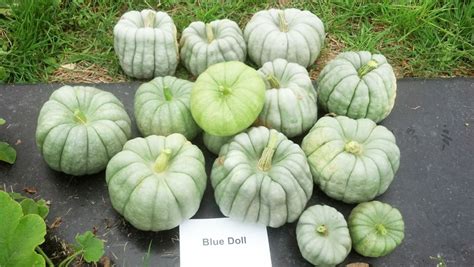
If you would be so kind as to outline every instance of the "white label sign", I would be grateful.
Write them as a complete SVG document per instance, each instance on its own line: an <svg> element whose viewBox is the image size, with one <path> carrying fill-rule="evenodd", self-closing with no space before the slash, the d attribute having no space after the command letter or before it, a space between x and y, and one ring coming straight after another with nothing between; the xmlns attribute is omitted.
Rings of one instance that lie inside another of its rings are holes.
<svg viewBox="0 0 474 267"><path fill-rule="evenodd" d="M244 223L227 218L218 218L214 219L195 219L189 220L181 224L179 229L180 237L180 267L196 267L203 266L207 267L222 266L271 267L271 261L269 245L266 227L263 225Z"/></svg>

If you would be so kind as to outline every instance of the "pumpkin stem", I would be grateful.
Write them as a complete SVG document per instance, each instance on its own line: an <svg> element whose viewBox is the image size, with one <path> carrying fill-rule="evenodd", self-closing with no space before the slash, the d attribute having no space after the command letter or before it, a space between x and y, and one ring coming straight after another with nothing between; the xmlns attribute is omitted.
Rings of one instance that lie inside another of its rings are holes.
<svg viewBox="0 0 474 267"><path fill-rule="evenodd" d="M257 166L259 170L264 171L268 171L271 167L272 159L274 154L278 139L278 134L276 131L272 131L270 135L270 138L268 144L265 148L258 162Z"/></svg>
<svg viewBox="0 0 474 267"><path fill-rule="evenodd" d="M144 19L144 27L147 28L147 27L152 28L154 27L156 15L155 12L150 11L146 16Z"/></svg>
<svg viewBox="0 0 474 267"><path fill-rule="evenodd" d="M157 158L154 165L154 171L158 173L162 172L167 169L170 157L172 152L171 149L163 149Z"/></svg>
<svg viewBox="0 0 474 267"><path fill-rule="evenodd" d="M87 123L87 119L85 115L80 109L76 109L74 112L74 120L79 123L84 124L86 124Z"/></svg>
<svg viewBox="0 0 474 267"><path fill-rule="evenodd" d="M324 235L325 236L328 234L327 229L327 227L323 224L324 225L320 225L316 228L316 232L320 234L320 235Z"/></svg>
<svg viewBox="0 0 474 267"><path fill-rule="evenodd" d="M361 155L363 150L362 147L358 142L354 141L350 141L345 144L344 149L346 152L351 153L355 155Z"/></svg>
<svg viewBox="0 0 474 267"><path fill-rule="evenodd" d="M375 69L378 65L377 61L373 60L369 60L368 63L359 68L358 73L359 77L361 77L368 73L369 72Z"/></svg>
<svg viewBox="0 0 474 267"><path fill-rule="evenodd" d="M279 25L280 31L284 32L288 32L288 22L286 20L285 15L283 10L279 10L278 14L279 20Z"/></svg>
<svg viewBox="0 0 474 267"><path fill-rule="evenodd" d="M271 84L269 85L273 88L277 88L276 89L280 88L280 84L277 78L272 74L268 74L266 80L267 78L267 81Z"/></svg>
<svg viewBox="0 0 474 267"><path fill-rule="evenodd" d="M378 234L384 236L387 234L387 231L384 225L382 224L377 224L376 227L375 227Z"/></svg>
<svg viewBox="0 0 474 267"><path fill-rule="evenodd" d="M232 91L232 89L231 88L227 86L219 85L218 88L218 90L221 94L226 95L230 94Z"/></svg>
<svg viewBox="0 0 474 267"><path fill-rule="evenodd" d="M171 101L173 98L172 92L171 92L170 88L165 86L163 89L163 93L166 101Z"/></svg>
<svg viewBox="0 0 474 267"><path fill-rule="evenodd" d="M210 23L206 23L205 25L206 29L206 34L208 42L209 43L210 43L215 39L212 27Z"/></svg>

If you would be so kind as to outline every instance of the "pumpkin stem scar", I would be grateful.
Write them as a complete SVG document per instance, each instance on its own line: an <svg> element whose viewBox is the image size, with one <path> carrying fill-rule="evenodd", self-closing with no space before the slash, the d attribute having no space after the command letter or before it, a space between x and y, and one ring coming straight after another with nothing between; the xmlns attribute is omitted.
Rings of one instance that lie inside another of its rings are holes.
<svg viewBox="0 0 474 267"><path fill-rule="evenodd" d="M165 86L163 89L163 93L166 100L167 101L171 101L173 98L173 96L169 87Z"/></svg>
<svg viewBox="0 0 474 267"><path fill-rule="evenodd" d="M316 228L316 232L321 235L326 236L327 236L328 232L327 227L323 224L324 225L320 225Z"/></svg>
<svg viewBox="0 0 474 267"><path fill-rule="evenodd" d="M377 61L373 60L369 60L368 63L359 68L358 72L358 76L361 77L365 75L369 72L375 69L378 65Z"/></svg>
<svg viewBox="0 0 474 267"><path fill-rule="evenodd" d="M279 25L280 31L284 32L288 32L288 22L286 20L285 15L283 10L279 10L278 14L279 20Z"/></svg>
<svg viewBox="0 0 474 267"><path fill-rule="evenodd" d="M150 27L148 28L153 28L155 23L155 16L156 18L155 12L148 12L148 13L144 19L144 26L145 28Z"/></svg>
<svg viewBox="0 0 474 267"><path fill-rule="evenodd" d="M274 88L278 89L280 88L280 84L278 80L274 75L270 73L271 74L268 74L266 78L268 82L269 82L271 87Z"/></svg>
<svg viewBox="0 0 474 267"><path fill-rule="evenodd" d="M267 146L264 150L258 162L257 166L259 170L264 171L268 171L271 167L272 159L274 154L278 139L278 133L275 131L271 131L270 138Z"/></svg>
<svg viewBox="0 0 474 267"><path fill-rule="evenodd" d="M345 144L344 149L347 152L356 155L361 155L363 151L362 145L355 141L350 141Z"/></svg>
<svg viewBox="0 0 474 267"><path fill-rule="evenodd" d="M232 91L232 89L231 88L227 86L219 85L218 88L218 90L221 94L226 95L230 94Z"/></svg>
<svg viewBox="0 0 474 267"><path fill-rule="evenodd" d="M86 124L87 123L87 119L85 115L80 109L76 109L74 112L74 120L79 123L84 124Z"/></svg>
<svg viewBox="0 0 474 267"><path fill-rule="evenodd" d="M378 234L384 236L387 234L387 231L384 225L382 224L377 224L375 227Z"/></svg>
<svg viewBox="0 0 474 267"><path fill-rule="evenodd" d="M206 34L208 42L209 43L210 43L215 39L212 27L210 23L206 23L205 26L206 30Z"/></svg>
<svg viewBox="0 0 474 267"><path fill-rule="evenodd" d="M157 158L154 165L154 171L158 173L162 172L167 169L170 157L172 152L171 149L163 149Z"/></svg>

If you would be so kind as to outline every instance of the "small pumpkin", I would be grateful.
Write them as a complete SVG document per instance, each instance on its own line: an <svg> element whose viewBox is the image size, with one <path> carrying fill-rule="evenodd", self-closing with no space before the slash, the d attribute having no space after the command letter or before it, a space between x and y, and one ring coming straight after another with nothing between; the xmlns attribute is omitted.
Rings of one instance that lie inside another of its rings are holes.
<svg viewBox="0 0 474 267"><path fill-rule="evenodd" d="M340 54L326 65L321 72L318 79L319 105L329 112L350 117L355 119L362 118L368 118L376 122L381 121L389 115L395 103L397 83L395 75L391 66L383 55L379 54L372 54L366 51L358 52L345 52Z"/></svg>
<svg viewBox="0 0 474 267"><path fill-rule="evenodd" d="M222 146L232 139L235 135L229 136L217 136L211 135L205 132L203 134L203 142L207 149L213 153L217 155L218 155L220 150Z"/></svg>
<svg viewBox="0 0 474 267"><path fill-rule="evenodd" d="M247 52L246 44L243 38L242 32L238 25L234 21L227 19L223 19L206 23L199 21L192 22L188 27L183 30L180 41L180 50L181 59L186 69L196 76L200 74L210 66L219 62L232 61L245 61Z"/></svg>
<svg viewBox="0 0 474 267"><path fill-rule="evenodd" d="M47 164L54 170L77 176L97 173L104 169L111 158L120 151L125 143L131 136L131 121L121 102L112 94L92 87L78 86L63 86L52 93L49 99L42 107L38 118L36 132L36 144Z"/></svg>
<svg viewBox="0 0 474 267"><path fill-rule="evenodd" d="M260 67L264 64L277 58L282 58L306 67L310 66L315 61L319 54L323 45L325 37L325 32L323 23L318 17L309 11L290 8L288 9L275 9L263 10L255 13L244 29L244 37L247 43L249 56L252 61Z"/></svg>
<svg viewBox="0 0 474 267"><path fill-rule="evenodd" d="M379 257L384 256L392 252L396 247L400 245L404 238L404 223L403 218L398 209L394 208L388 204L377 201L372 201L359 204L352 211L349 216L348 221L349 228L354 248L360 254L367 257Z"/></svg>
<svg viewBox="0 0 474 267"><path fill-rule="evenodd" d="M299 218L296 229L296 235L299 249L304 258L314 265L319 266L333 266L344 261L351 249L352 244L347 223L343 215L334 208L326 205L315 205L306 209Z"/></svg>
<svg viewBox="0 0 474 267"><path fill-rule="evenodd" d="M391 183L399 167L400 157L400 152L393 134L383 126L378 126L372 121L368 119L361 119L355 120L344 116L330 117L320 118L303 140L302 147L307 157L316 184L330 197L348 203L357 203L368 201L385 192Z"/></svg>
<svg viewBox="0 0 474 267"><path fill-rule="evenodd" d="M258 70L264 81L266 86L266 94L264 107L257 120L256 124L261 125L278 130L288 137L293 137L299 135L308 130L313 126L317 119L316 91L314 89L307 70L303 67L295 63L290 63L283 59L277 59L266 63Z"/></svg>
<svg viewBox="0 0 474 267"><path fill-rule="evenodd" d="M155 135L168 135L172 133L181 133L189 140L193 139L201 130L193 120L189 106L190 99L193 83L188 81L169 76L165 77L158 77L149 82L142 84L136 92L134 108L137 125L139 130L144 136Z"/></svg>
<svg viewBox="0 0 474 267"><path fill-rule="evenodd" d="M179 62L179 56L177 38L177 30L171 17L166 12L156 12L150 9L146 9L141 11L130 11L123 14L113 30L114 38L114 48L120 64L124 72L129 76L141 79L147 79L159 76L173 75Z"/></svg>
<svg viewBox="0 0 474 267"><path fill-rule="evenodd" d="M265 89L264 83L257 71L241 62L235 61L216 63L209 68L198 77L194 84L191 95L191 104L190 106L193 117L199 126L206 132L212 135L221 136L228 136L236 134L247 128L254 122L264 105Z"/></svg>
<svg viewBox="0 0 474 267"><path fill-rule="evenodd" d="M199 148L187 141L183 135L176 133L166 137L153 135L143 138L136 138L129 141L125 144L123 150L112 158L107 166L106 173L109 194L113 208L137 229L148 231L158 231L172 229L196 213L200 205L206 185L206 178L204 157Z"/></svg>
<svg viewBox="0 0 474 267"><path fill-rule="evenodd" d="M275 130L262 127L254 127L237 135L220 149L219 156L214 162L211 173L211 179L216 201L222 213L226 216L247 222L258 223L273 227L278 227L288 222L293 222L298 219L312 193L313 185L311 174L304 154L300 147Z"/></svg>

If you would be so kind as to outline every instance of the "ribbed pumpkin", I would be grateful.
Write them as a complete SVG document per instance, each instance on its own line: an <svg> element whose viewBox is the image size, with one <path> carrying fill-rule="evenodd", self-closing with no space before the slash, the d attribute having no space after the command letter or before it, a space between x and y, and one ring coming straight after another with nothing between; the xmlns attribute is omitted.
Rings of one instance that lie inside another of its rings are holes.
<svg viewBox="0 0 474 267"><path fill-rule="evenodd" d="M247 222L258 223L273 227L278 227L288 222L294 222L298 218L312 194L313 183L310 171L304 154L300 147L275 130L262 127L254 127L243 133L238 134L220 149L219 156L214 162L211 173L211 179L216 201L222 213L226 216Z"/></svg>
<svg viewBox="0 0 474 267"><path fill-rule="evenodd" d="M147 79L158 76L173 75L179 62L179 56L177 38L177 31L172 19L166 12L156 12L152 10L146 9L141 11L131 11L124 13L113 29L114 39L114 48L120 64L124 72L129 76L141 79Z"/></svg>
<svg viewBox="0 0 474 267"><path fill-rule="evenodd" d="M388 204L377 201L372 201L359 204L352 211L348 219L349 228L354 248L360 254L367 257L379 257L384 256L392 252L396 247L400 245L404 238L404 222L401 214L398 209L394 208Z"/></svg>
<svg viewBox="0 0 474 267"><path fill-rule="evenodd" d="M318 17L309 11L303 11L293 8L283 10L275 9L263 10L255 13L244 29L244 37L247 43L248 51L250 59L260 67L264 64L277 58L282 58L306 67L310 66L315 61L319 54L323 45L325 37L325 32L323 23Z"/></svg>
<svg viewBox="0 0 474 267"><path fill-rule="evenodd" d="M113 94L92 87L76 86L63 86L53 92L48 101L43 105L39 114L36 131L36 143L47 164L54 170L77 176L81 175L97 173L105 168L110 158L120 151L125 143L131 136L131 121L122 104Z"/></svg>
<svg viewBox="0 0 474 267"><path fill-rule="evenodd" d="M345 52L340 54L326 65L321 72L318 79L318 91L319 95L318 100L321 107L329 112L350 117L355 119L362 118L368 118L376 122L380 121L387 117L391 111L394 105L396 96L396 78L392 68L383 55L379 54L372 54L366 51L359 52Z"/></svg>
<svg viewBox="0 0 474 267"><path fill-rule="evenodd" d="M181 133L189 140L193 139L201 130L194 121L189 108L191 91L193 83L188 81L169 76L164 77L158 77L149 82L142 84L136 92L134 109L138 128L144 136L155 135L168 135L172 133Z"/></svg>
<svg viewBox="0 0 474 267"><path fill-rule="evenodd" d="M277 59L266 63L258 70L265 82L266 88L266 94L264 107L256 122L257 125L261 125L278 130L288 137L293 137L299 135L308 130L313 126L317 119L316 91L314 89L307 70L303 67L295 63L290 63L283 59Z"/></svg>
<svg viewBox="0 0 474 267"><path fill-rule="evenodd" d="M232 139L235 135L227 136L215 136L204 132L203 135L203 142L207 149L213 153L217 155L218 155L220 150L222 146Z"/></svg>
<svg viewBox="0 0 474 267"><path fill-rule="evenodd" d="M378 126L372 121L368 119L360 119L356 120L343 116L336 117L324 117L319 120L305 137L302 143L302 147L307 157L315 183L330 197L348 203L357 203L368 201L385 192L391 183L399 167L400 157L400 151L396 143L395 137L385 126Z"/></svg>
<svg viewBox="0 0 474 267"><path fill-rule="evenodd" d="M158 231L171 229L193 216L197 211L200 205L207 182L203 155L199 148L192 144L182 135L176 133L166 137L153 135L143 138L136 138L129 141L125 144L123 150L112 158L107 166L106 177L110 199L114 208L118 212L137 229L149 231Z"/></svg>
<svg viewBox="0 0 474 267"><path fill-rule="evenodd" d="M352 244L347 223L342 214L332 207L324 205L314 205L305 210L300 217L296 229L296 235L298 246L303 257L315 266L333 266L344 261L351 249Z"/></svg>
<svg viewBox="0 0 474 267"><path fill-rule="evenodd" d="M188 27L183 30L180 41L180 50L181 59L186 69L196 76L202 73L210 66L217 63L228 61L245 61L247 53L246 43L242 35L242 31L234 21L227 19L213 21L209 23L205 23L200 21L192 22Z"/></svg>

